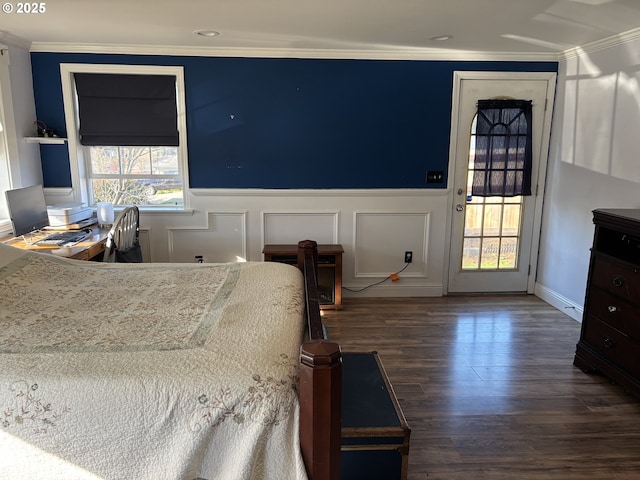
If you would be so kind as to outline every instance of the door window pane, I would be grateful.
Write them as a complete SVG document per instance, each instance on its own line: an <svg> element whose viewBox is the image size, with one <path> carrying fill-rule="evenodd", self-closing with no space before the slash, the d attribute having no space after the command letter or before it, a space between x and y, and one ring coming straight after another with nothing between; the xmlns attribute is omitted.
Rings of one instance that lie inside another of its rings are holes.
<svg viewBox="0 0 640 480"><path fill-rule="evenodd" d="M498 265L500 238L482 238L482 246L481 255L480 268L485 270L488 269L497 269Z"/></svg>
<svg viewBox="0 0 640 480"><path fill-rule="evenodd" d="M465 231L464 233L465 237L478 237L482 235L483 209L483 205L476 205L468 204L467 209L465 217Z"/></svg>
<svg viewBox="0 0 640 480"><path fill-rule="evenodd" d="M463 270L477 270L479 266L480 258L480 238L465 238L463 244L462 267Z"/></svg>
<svg viewBox="0 0 640 480"><path fill-rule="evenodd" d="M496 237L500 235L502 215L502 205L498 204L499 205L485 205L484 211L483 226L483 236L496 236Z"/></svg>
<svg viewBox="0 0 640 480"><path fill-rule="evenodd" d="M518 236L519 234L521 217L520 219L521 207L518 203L517 205L504 205L504 211L502 225L502 236Z"/></svg>
<svg viewBox="0 0 640 480"><path fill-rule="evenodd" d="M517 265L516 260L518 252L517 253L518 239L516 238L502 238L500 251L499 268L502 269L514 269Z"/></svg>

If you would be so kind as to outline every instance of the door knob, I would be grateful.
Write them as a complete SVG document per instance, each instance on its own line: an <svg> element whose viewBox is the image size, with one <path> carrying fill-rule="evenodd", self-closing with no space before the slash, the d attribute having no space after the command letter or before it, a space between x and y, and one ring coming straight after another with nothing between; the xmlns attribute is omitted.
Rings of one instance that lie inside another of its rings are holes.
<svg viewBox="0 0 640 480"><path fill-rule="evenodd" d="M459 195L463 195L464 194L464 190L461 188L460 187L457 191L458 196Z"/></svg>
<svg viewBox="0 0 640 480"><path fill-rule="evenodd" d="M457 204L456 207L455 206L457 212L462 212L464 210L464 206L461 204Z"/></svg>

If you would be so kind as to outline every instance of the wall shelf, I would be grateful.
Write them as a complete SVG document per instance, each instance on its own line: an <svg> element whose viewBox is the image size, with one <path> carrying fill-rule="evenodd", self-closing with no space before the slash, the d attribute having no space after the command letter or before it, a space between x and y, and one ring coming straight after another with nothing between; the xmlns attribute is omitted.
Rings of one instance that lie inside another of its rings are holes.
<svg viewBox="0 0 640 480"><path fill-rule="evenodd" d="M51 144L63 144L67 142L67 138L59 137L24 137L24 141L28 143Z"/></svg>

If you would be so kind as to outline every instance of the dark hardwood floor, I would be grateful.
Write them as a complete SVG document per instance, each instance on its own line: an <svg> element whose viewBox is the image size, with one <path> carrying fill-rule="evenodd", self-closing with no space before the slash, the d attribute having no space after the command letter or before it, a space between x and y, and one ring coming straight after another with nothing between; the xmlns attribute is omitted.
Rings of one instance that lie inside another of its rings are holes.
<svg viewBox="0 0 640 480"><path fill-rule="evenodd" d="M409 480L478 480L577 479L628 480L640 478L640 401L599 375L585 374L571 364L581 325L534 296L528 295L500 296L453 296L441 298L346 298L343 311L323 311L330 339L340 343L344 351L378 351L412 431L409 461Z"/></svg>

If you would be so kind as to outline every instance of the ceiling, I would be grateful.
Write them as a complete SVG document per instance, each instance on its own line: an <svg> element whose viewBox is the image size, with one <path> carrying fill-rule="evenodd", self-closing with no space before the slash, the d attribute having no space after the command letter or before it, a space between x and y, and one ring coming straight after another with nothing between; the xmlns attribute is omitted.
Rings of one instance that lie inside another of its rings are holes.
<svg viewBox="0 0 640 480"><path fill-rule="evenodd" d="M133 53L188 51L204 53L208 51L247 51L314 52L329 56L342 54L375 58L379 54L428 56L465 54L475 56L505 54L528 58L538 55L551 57L567 50L607 39L615 40L621 34L640 35L640 0L170 0L49 0L42 3L45 13L17 13L19 2L3 3L3 10L13 9L12 13L0 13L0 40L11 38L29 45L32 51L90 51L129 50ZM220 33L214 37L204 37L193 34L197 30L213 30ZM445 42L431 39L443 35L454 36Z"/></svg>

